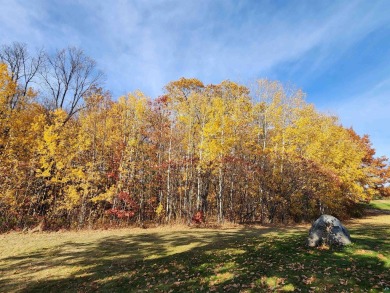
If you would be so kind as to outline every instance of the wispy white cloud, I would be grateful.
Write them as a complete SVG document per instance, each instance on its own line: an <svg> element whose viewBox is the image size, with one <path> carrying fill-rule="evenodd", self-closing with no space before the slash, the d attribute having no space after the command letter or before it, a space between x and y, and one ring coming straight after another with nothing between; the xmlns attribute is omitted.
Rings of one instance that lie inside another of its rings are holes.
<svg viewBox="0 0 390 293"><path fill-rule="evenodd" d="M335 114L339 117L342 124L346 127L353 127L355 131L361 135L365 134L369 134L372 142L379 156L385 155L389 157L390 151L390 134L389 130L390 120L390 78L378 82L372 89L351 98L345 98L340 99L336 102L329 104L327 110Z"/></svg>
<svg viewBox="0 0 390 293"><path fill-rule="evenodd" d="M305 81L330 69L356 44L376 30L386 27L390 29L389 9L390 5L387 0L367 1L288 1L279 6L273 1L253 1L199 0L195 1L165 0L143 1L139 0L95 1L71 0L67 1L53 0L26 1L22 0L0 0L2 11L0 21L0 43L23 41L33 47L45 47L51 50L72 45L80 46L95 60L107 76L106 86L116 96L139 88L154 97L162 93L162 87L168 82L184 76L191 76L199 78L206 83L215 83L227 78L245 83L255 78L274 75L280 67L286 67L290 75ZM385 81L373 93L366 89L364 94L352 100L347 98L339 103L329 101L328 108L334 107L344 124L351 124L361 133L369 132L378 148L390 155L390 150L384 148L388 141L380 140L390 133L377 125L387 122L389 87ZM344 88L345 92L351 93L350 89Z"/></svg>
<svg viewBox="0 0 390 293"><path fill-rule="evenodd" d="M352 44L383 23L384 17L377 17L375 5L371 7L361 7L355 3L342 2L334 4L323 13L318 12L316 18L306 18L314 12L310 5L295 12L291 7L269 14L256 15L248 12L243 5L237 5L202 1L192 2L170 1L166 6L159 2L150 2L144 6L137 2L122 2L115 4L109 3L100 7L94 16L99 18L102 31L108 34L102 37L111 45L101 62L111 63L112 72L117 75L128 76L133 80L125 79L130 87L137 84L153 95L161 92L161 88L165 82L183 76L193 75L209 82L216 82L227 78L234 79L266 75L276 66L292 60L298 60L310 50L317 49L319 53L314 64L307 70L307 74L327 66ZM110 52L120 53L120 62L114 62ZM238 20L238 9L243 9L244 18ZM221 15L218 19L214 10L220 10ZM265 20L259 21L260 16Z"/></svg>
<svg viewBox="0 0 390 293"><path fill-rule="evenodd" d="M276 7L265 1L255 4L242 1L109 1L82 1L76 0L64 2L43 0L31 2L0 0L7 3L6 19L1 20L2 24L9 23L1 31L3 39L10 35L39 46L43 43L51 48L72 45L85 46L92 55L107 72L108 78L107 82L114 87L114 92L121 92L139 87L153 95L161 94L161 89L167 81L184 76L192 75L210 82L217 82L223 79L244 79L269 74L274 67L289 61L298 60L309 51L317 48L320 53L316 61L307 72L321 68L336 54L340 54L341 49L335 50L335 46L345 49L349 45L383 23L384 19L378 12L378 4L369 4L362 2L334 2L324 5L290 2L284 7Z"/></svg>
<svg viewBox="0 0 390 293"><path fill-rule="evenodd" d="M39 18L40 11L32 10L27 10L23 4L16 1L8 0L0 0L0 6L2 10L0 20L0 39L4 42L11 42L17 40L23 40L27 39L29 40L36 39L41 42L41 32L37 30L31 30L35 19Z"/></svg>

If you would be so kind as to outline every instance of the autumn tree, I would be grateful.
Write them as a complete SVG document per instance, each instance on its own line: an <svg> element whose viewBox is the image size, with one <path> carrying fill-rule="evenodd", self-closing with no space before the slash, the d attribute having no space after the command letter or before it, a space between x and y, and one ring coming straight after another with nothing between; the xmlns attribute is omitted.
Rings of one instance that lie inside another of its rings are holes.
<svg viewBox="0 0 390 293"><path fill-rule="evenodd" d="M326 212L342 217L349 216L360 201L368 201L377 196L387 196L390 174L386 157L377 158L368 136L360 136L351 129L344 128L336 117L318 112L314 106L305 102L305 95L302 91L276 81L259 80L255 92L231 80L212 85L205 85L198 79L184 78L168 83L162 96L152 99L138 91L113 99L109 93L98 86L100 75L96 70L95 63L78 49L70 48L47 58L39 77L44 79L46 91L31 89L32 82L38 77L35 72L31 79L17 72L24 60L33 61L17 55L15 61L0 64L0 231L16 228L24 229L44 222L48 229L93 227L100 225L118 225L179 222L200 224L206 221L261 222L309 221ZM16 45L5 52L14 52L27 53L25 46ZM39 72L41 64L35 59L36 68ZM41 103L44 94L50 103Z"/></svg>
<svg viewBox="0 0 390 293"><path fill-rule="evenodd" d="M363 152L364 156L362 160L360 168L363 169L364 176L361 180L360 184L364 190L364 196L366 201L369 201L376 197L390 197L390 191L389 187L390 181L390 167L388 163L388 158L384 157L375 157L376 152L372 145L372 144L368 135L359 136L351 127L348 131L351 139L355 141Z"/></svg>
<svg viewBox="0 0 390 293"><path fill-rule="evenodd" d="M85 54L80 48L70 47L57 51L55 55L45 54L45 62L40 74L46 89L46 102L49 109L62 109L67 112L64 122L66 122L83 107L84 98L89 91L94 88L98 88L102 77L102 73L96 69L96 62Z"/></svg>
<svg viewBox="0 0 390 293"><path fill-rule="evenodd" d="M21 99L23 99L32 94L28 92L31 91L32 85L38 83L38 76L39 72L42 68L45 58L43 51L38 51L35 56L29 52L26 44L16 42L10 45L3 45L0 51L0 62L6 64L10 73L10 78L17 86L15 90L12 94L7 96L7 103L9 108L13 109L17 107Z"/></svg>
<svg viewBox="0 0 390 293"><path fill-rule="evenodd" d="M185 211L187 220L191 219L195 211L200 210L206 211L207 203L206 198L208 193L207 186L204 182L204 175L199 165L199 161L202 157L202 152L197 146L203 138L200 132L200 128L205 122L205 117L204 113L208 106L203 94L204 86L202 82L197 79L188 79L182 78L177 81L170 82L165 88L168 101L170 107L176 120L176 125L177 129L181 130L181 141L180 148L184 151L181 158L184 162L184 185L183 187L185 203Z"/></svg>
<svg viewBox="0 0 390 293"><path fill-rule="evenodd" d="M36 163L34 152L37 146L37 139L41 134L40 130L33 127L38 122L38 118L43 112L43 108L38 104L34 102L34 94L31 90L24 96L19 96L17 105L13 108L9 105L9 97L13 97L18 90L17 84L13 81L6 64L0 64L0 174L0 212L1 216L0 225L0 229L3 230L5 226L11 227L15 225L23 226L27 222L32 207L31 194L35 188L34 171L36 167Z"/></svg>

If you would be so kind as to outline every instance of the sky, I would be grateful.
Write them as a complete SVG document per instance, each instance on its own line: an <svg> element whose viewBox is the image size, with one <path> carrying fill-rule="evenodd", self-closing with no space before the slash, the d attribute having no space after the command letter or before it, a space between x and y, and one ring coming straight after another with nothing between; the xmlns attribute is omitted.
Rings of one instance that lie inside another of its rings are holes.
<svg viewBox="0 0 390 293"><path fill-rule="evenodd" d="M360 135L369 134L378 155L390 157L390 0L343 1L307 0L291 1L273 0L119 0L0 0L1 13L0 22L0 44L26 43L31 51L43 47L50 52L70 46L80 47L90 57L96 60L98 66L105 74L104 87L109 90L115 98L138 89L153 98L162 94L164 85L181 77L195 77L207 84L220 82L227 79L249 86L257 79L266 78L291 84L307 93L306 101L314 104L318 110L337 116L345 127L353 127Z"/></svg>

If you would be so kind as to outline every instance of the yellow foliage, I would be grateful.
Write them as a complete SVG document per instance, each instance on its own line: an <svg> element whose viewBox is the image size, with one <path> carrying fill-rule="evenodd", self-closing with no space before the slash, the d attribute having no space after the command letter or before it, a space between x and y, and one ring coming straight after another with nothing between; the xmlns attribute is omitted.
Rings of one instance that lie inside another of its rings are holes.
<svg viewBox="0 0 390 293"><path fill-rule="evenodd" d="M7 99L8 97L13 95L16 91L16 84L12 81L11 77L8 72L7 65L3 63L0 63L0 106L2 106L3 107L5 103L6 105Z"/></svg>
<svg viewBox="0 0 390 293"><path fill-rule="evenodd" d="M67 186L65 190L65 206L67 209L71 209L80 204L81 199L81 195L79 190L75 186L69 185L71 186Z"/></svg>
<svg viewBox="0 0 390 293"><path fill-rule="evenodd" d="M160 217L164 210L163 207L162 203L158 203L160 204L157 206L155 213L156 212L157 217Z"/></svg>
<svg viewBox="0 0 390 293"><path fill-rule="evenodd" d="M301 218L309 211L314 214L325 206L332 211L340 211L344 203L368 199L374 195L378 186L385 183L390 174L384 162L370 159L371 148L340 125L335 117L319 113L314 107L303 102L304 94L298 90L285 89L279 82L260 81L256 97L250 98L248 88L227 80L217 85L204 85L197 79L181 79L166 85L167 95L153 101L139 92L130 93L114 102L109 95L97 90L85 97L85 107L70 119L62 108L50 111L32 100L36 93L31 89L16 108L9 107L9 97L17 93L17 86L12 81L4 64L0 64L0 192L2 214L13 206L15 214L20 210L26 214L44 208L40 213L56 215L57 209L66 209L68 217L82 219L87 213L96 217L104 214L104 209L94 213L93 209L102 204L87 204L108 201L121 212L117 216L131 218L133 213L144 212L138 219L147 218L155 212L156 217L162 216L166 202L167 218L185 214L190 219L194 211L209 205L211 214L217 209L221 220L225 214L234 220L261 215L262 219L290 215ZM138 212L136 205L142 207Z"/></svg>
<svg viewBox="0 0 390 293"><path fill-rule="evenodd" d="M106 192L102 193L97 196L95 196L92 198L92 202L105 201L112 202L113 199L117 192L117 188L115 186L111 186Z"/></svg>

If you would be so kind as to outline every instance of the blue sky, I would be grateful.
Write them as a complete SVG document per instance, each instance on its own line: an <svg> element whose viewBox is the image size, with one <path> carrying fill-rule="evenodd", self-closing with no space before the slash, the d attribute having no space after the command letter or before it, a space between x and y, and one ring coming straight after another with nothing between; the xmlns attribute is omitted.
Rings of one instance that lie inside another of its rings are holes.
<svg viewBox="0 0 390 293"><path fill-rule="evenodd" d="M197 77L205 83L218 83L227 78L247 85L259 78L270 78L293 84L307 93L307 101L315 104L319 110L337 115L344 126L352 126L360 134L369 133L378 155L390 156L390 0L342 1L287 1L176 0L172 1L78 0L0 0L1 13L0 24L0 43L5 44L17 41L26 43L31 50L43 47L49 51L70 46L80 46L88 55L96 60L100 69L106 74L105 87L111 91L114 97L139 89L152 97L160 95L165 84L181 77Z"/></svg>

